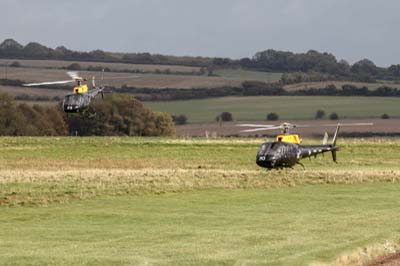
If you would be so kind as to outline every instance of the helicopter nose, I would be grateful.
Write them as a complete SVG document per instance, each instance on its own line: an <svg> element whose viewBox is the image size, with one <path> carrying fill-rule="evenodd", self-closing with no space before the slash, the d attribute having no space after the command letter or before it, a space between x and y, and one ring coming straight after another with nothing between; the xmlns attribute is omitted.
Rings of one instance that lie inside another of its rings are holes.
<svg viewBox="0 0 400 266"><path fill-rule="evenodd" d="M261 167L269 168L273 168L275 166L276 162L275 158L272 156L267 155L263 155L261 156L257 156L256 163Z"/></svg>

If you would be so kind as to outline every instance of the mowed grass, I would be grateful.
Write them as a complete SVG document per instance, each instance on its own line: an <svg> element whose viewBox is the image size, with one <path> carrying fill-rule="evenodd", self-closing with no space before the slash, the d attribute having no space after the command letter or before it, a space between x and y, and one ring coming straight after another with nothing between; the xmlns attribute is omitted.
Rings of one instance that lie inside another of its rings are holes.
<svg viewBox="0 0 400 266"><path fill-rule="evenodd" d="M250 97L226 97L207 99L164 102L145 102L146 105L155 110L166 112L176 115L183 114L187 116L189 123L214 122L217 115L223 112L231 112L236 121L256 121L265 120L267 114L271 112L277 113L280 119L291 120L313 119L317 110L321 109L325 111L328 116L331 112L336 112L340 118L379 118L382 114L386 113L392 116L400 116L400 110L398 107L400 103L400 98L380 97L353 97L313 96L254 96Z"/></svg>
<svg viewBox="0 0 400 266"><path fill-rule="evenodd" d="M400 222L398 216L400 201L398 194L400 184L379 184L320 186L306 186L283 189L259 190L210 190L158 195L106 197L65 205L54 205L44 208L14 208L2 209L0 239L0 261L2 265L170 265L305 265L317 261L330 261L343 252L399 236Z"/></svg>
<svg viewBox="0 0 400 266"><path fill-rule="evenodd" d="M0 141L0 210L0 265L305 265L318 261L332 261L341 254L371 244L398 239L400 226L397 216L399 211L400 167L398 160L400 141L396 139L347 140L339 138L338 164L333 163L329 155L304 161L306 171L300 167L290 170L268 172L257 167L253 161L261 139L186 139L93 137L89 138L22 138L2 137ZM314 145L318 141L304 140Z"/></svg>

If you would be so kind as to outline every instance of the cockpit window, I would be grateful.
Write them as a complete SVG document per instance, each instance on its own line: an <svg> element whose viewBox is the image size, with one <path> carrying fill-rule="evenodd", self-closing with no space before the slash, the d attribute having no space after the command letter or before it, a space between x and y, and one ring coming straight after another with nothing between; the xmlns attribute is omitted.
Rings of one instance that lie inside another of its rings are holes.
<svg viewBox="0 0 400 266"><path fill-rule="evenodd" d="M274 150L279 146L277 144L279 143L272 143L271 145L271 149Z"/></svg>
<svg viewBox="0 0 400 266"><path fill-rule="evenodd" d="M269 154L271 151L275 152L281 150L284 145L281 144L283 143L276 142L272 142L270 143L265 143L260 146L258 153L258 155L262 156L265 155Z"/></svg>
<svg viewBox="0 0 400 266"><path fill-rule="evenodd" d="M264 155L269 151L271 147L271 143L265 143L261 145L258 152L258 155Z"/></svg>
<svg viewBox="0 0 400 266"><path fill-rule="evenodd" d="M65 96L65 102L64 100L65 105L80 105L82 103L83 99L82 95L76 94L72 94L74 95L69 95Z"/></svg>

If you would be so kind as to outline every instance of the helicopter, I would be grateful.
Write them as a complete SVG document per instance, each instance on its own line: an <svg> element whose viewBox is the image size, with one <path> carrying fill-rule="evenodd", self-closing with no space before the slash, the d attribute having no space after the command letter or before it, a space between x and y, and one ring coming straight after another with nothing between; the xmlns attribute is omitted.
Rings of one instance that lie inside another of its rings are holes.
<svg viewBox="0 0 400 266"><path fill-rule="evenodd" d="M92 78L92 85L93 89L89 90L88 85L82 83L88 80L79 76L78 72L70 71L71 72L66 72L68 76L70 76L72 80L56 81L23 84L23 85L28 87L35 86L52 85L59 84L76 83L76 85L73 89L73 93L65 95L62 105L62 107L65 113L80 113L85 114L89 112L89 117L95 116L95 113L90 113L89 108L92 100L100 93L104 100L104 86L96 87L94 75Z"/></svg>
<svg viewBox="0 0 400 266"><path fill-rule="evenodd" d="M338 135L340 127L345 126L367 126L374 125L371 123L344 123L320 125L320 126L327 127L336 126L336 128L331 145L327 143L328 139L328 134L325 132L323 139L322 145L301 145L301 140L298 134L289 134L290 129L305 127L313 127L309 125L300 125L289 123L283 123L279 125L268 125L246 124L240 124L236 126L245 127L254 127L254 128L240 131L243 132L252 132L268 130L273 130L282 129L282 134L277 136L275 141L271 142L266 142L261 145L257 153L256 160L257 165L261 167L266 168L269 170L275 169L292 168L297 164L301 165L305 169L304 165L300 161L301 159L314 156L328 152L331 152L333 161L337 163L337 158L336 153L339 149L336 145Z"/></svg>

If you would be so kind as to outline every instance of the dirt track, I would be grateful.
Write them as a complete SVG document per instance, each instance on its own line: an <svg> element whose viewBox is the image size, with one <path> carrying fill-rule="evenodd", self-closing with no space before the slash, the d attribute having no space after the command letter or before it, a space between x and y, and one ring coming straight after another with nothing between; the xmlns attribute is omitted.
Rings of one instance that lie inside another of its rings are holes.
<svg viewBox="0 0 400 266"><path fill-rule="evenodd" d="M400 266L400 253L396 253L396 254L386 256L373 261L365 265L366 266Z"/></svg>
<svg viewBox="0 0 400 266"><path fill-rule="evenodd" d="M205 136L207 131L210 136L230 136L234 135L245 136L252 136L259 137L265 134L272 136L280 132L278 130L268 132L240 133L244 128L235 125L242 123L265 124L279 124L283 122L288 122L297 123L303 125L310 125L316 127L300 128L290 131L293 133L299 133L301 137L322 136L326 130L331 136L336 128L334 127L318 127L318 125L328 124L345 123L370 122L375 124L372 126L363 126L341 127L341 133L349 133L353 132L362 133L367 133L369 132L382 134L383 133L392 134L396 133L400 135L400 118L391 119L366 119L331 121L333 120L313 120L291 121L278 121L272 122L268 121L236 122L227 122L220 125L218 123L196 124L190 124L176 127L178 136Z"/></svg>

